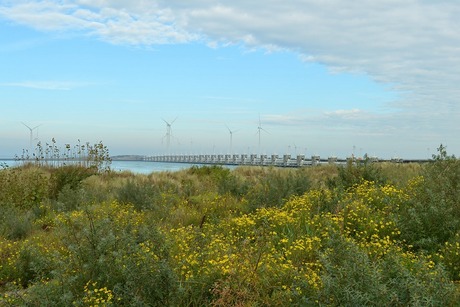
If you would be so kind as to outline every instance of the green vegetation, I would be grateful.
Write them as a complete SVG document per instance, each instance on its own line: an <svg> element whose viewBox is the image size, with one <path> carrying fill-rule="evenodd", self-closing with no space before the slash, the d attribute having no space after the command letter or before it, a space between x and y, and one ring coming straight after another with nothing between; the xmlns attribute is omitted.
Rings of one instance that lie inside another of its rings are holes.
<svg viewBox="0 0 460 307"><path fill-rule="evenodd" d="M447 153L442 145L430 164L351 163L340 167L330 165L295 169L243 167L232 170L220 167L193 167L184 171L137 175L127 172L102 171L83 165L26 165L16 168L3 167L0 172L0 306L455 306L460 299L460 161Z"/></svg>

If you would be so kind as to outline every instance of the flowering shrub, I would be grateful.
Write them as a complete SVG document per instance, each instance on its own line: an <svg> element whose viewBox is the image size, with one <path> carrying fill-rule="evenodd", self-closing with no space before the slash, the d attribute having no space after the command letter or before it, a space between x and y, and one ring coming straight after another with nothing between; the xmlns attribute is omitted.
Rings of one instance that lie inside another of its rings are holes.
<svg viewBox="0 0 460 307"><path fill-rule="evenodd" d="M232 304L236 296L241 304L252 304L256 302L263 302L269 305L276 305L288 302L295 304L368 304L389 292L392 296L387 303L410 304L416 302L418 297L405 297L404 291L392 288L394 278L401 278L405 276L387 276L383 267L396 261L401 271L415 279L423 275L424 288L428 289L444 283L443 288L452 291L452 284L442 279L442 273L433 261L406 251L401 247L405 244L399 238L400 232L394 219L400 205L407 197L404 192L391 186L377 186L371 182L363 182L345 196L340 206L342 210L335 213L317 211L318 199L325 196L318 191L313 191L292 199L280 208L261 208L250 214L245 214L199 228L191 225L170 230L169 235L175 248L171 250L173 265L190 300L202 304L210 301L217 305ZM347 276L356 280L354 271L364 269L360 274L361 284L353 284L358 294L368 295L368 299L343 300L348 295L335 276ZM430 299L443 301L434 290ZM196 284L202 285L198 290Z"/></svg>
<svg viewBox="0 0 460 307"><path fill-rule="evenodd" d="M97 282L88 281L84 287L84 293L83 302L85 306L109 306L113 305L113 292L106 287L100 288L97 287Z"/></svg>
<svg viewBox="0 0 460 307"><path fill-rule="evenodd" d="M456 235L442 247L439 254L437 255L440 261L444 264L451 276L454 281L460 281L460 233L456 233Z"/></svg>

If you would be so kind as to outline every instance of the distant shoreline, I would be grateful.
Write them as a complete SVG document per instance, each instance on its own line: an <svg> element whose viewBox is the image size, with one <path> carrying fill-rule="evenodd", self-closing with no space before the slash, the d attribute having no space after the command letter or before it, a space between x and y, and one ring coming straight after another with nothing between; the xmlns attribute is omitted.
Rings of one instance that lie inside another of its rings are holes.
<svg viewBox="0 0 460 307"><path fill-rule="evenodd" d="M145 156L141 155L117 155L115 156L111 156L112 161L143 161L145 160Z"/></svg>

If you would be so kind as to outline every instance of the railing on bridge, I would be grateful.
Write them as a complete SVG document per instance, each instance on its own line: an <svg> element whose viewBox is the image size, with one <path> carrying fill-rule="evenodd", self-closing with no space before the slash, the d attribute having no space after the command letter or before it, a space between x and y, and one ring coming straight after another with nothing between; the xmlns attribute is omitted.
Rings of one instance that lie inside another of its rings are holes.
<svg viewBox="0 0 460 307"><path fill-rule="evenodd" d="M145 157L145 161L179 163L202 164L229 165L250 165L267 166L292 167L313 166L326 163L333 164L346 162L348 160L342 160L335 157L330 157L326 159L321 159L320 156L315 155L310 158L306 158L305 155L298 155L294 157L288 154L285 154L281 156L274 154L270 155L244 154L219 154L217 155L202 154L198 155L163 155L149 156Z"/></svg>

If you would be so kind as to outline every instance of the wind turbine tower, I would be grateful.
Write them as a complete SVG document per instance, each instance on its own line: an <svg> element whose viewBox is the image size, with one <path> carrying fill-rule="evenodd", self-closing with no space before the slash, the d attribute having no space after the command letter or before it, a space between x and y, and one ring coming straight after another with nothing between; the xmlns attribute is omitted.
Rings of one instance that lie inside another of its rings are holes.
<svg viewBox="0 0 460 307"><path fill-rule="evenodd" d="M166 137L166 142L168 151L169 151L171 138L172 136L172 131L171 127L174 122L176 121L177 117L170 123L163 119L163 120L166 124L166 133L164 137L165 139Z"/></svg>
<svg viewBox="0 0 460 307"><path fill-rule="evenodd" d="M38 125L32 128L24 123L23 121L22 124L29 129L30 133L30 138L29 149L29 153L32 149L33 143L34 138L33 140L33 130L37 129L37 128L42 125ZM37 135L36 139L38 139L38 132L37 130Z"/></svg>
<svg viewBox="0 0 460 307"><path fill-rule="evenodd" d="M239 130L233 130L233 131L227 126L226 126L229 132L230 136L230 154L233 154L233 148L232 143L233 133L237 132Z"/></svg>
<svg viewBox="0 0 460 307"><path fill-rule="evenodd" d="M263 131L267 133L269 132L267 131L266 130L262 128L261 124L260 115L259 116L259 122L258 126L257 130L258 128L257 134L258 132L258 143L259 153L260 155L261 143L261 131Z"/></svg>

